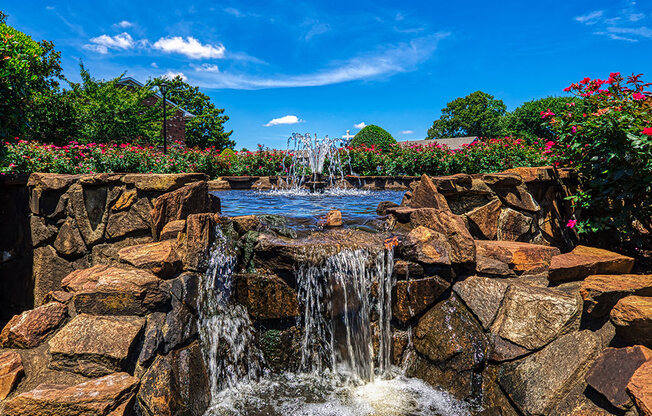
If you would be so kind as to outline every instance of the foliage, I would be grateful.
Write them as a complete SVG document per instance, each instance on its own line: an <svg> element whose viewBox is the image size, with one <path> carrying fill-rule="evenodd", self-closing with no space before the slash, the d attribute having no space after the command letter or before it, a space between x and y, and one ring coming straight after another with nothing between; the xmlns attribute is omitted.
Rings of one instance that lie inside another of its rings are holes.
<svg viewBox="0 0 652 416"><path fill-rule="evenodd" d="M27 35L5 24L5 14L0 17L0 74L0 140L24 134L28 126L30 109L38 105L38 97L50 90L58 87L58 81L61 77L60 54L54 50L53 44L47 41L37 42Z"/></svg>
<svg viewBox="0 0 652 416"><path fill-rule="evenodd" d="M641 75L632 75L625 80L619 73L612 73L608 80L586 78L565 88L584 100L584 109L568 102L566 111L558 113L543 112L542 117L546 118L559 136L561 148L565 148L567 159L579 171L582 191L570 197L579 209L577 223L570 221L569 226L577 226L578 232L599 232L606 238L612 239L614 234L619 238L626 238L642 228L648 235L652 230L652 95L647 89L651 84L642 83Z"/></svg>
<svg viewBox="0 0 652 416"><path fill-rule="evenodd" d="M353 147L364 145L371 147L372 146L382 149L388 149L391 144L397 143L390 133L378 126L374 125L367 125L354 136L349 145Z"/></svg>
<svg viewBox="0 0 652 416"><path fill-rule="evenodd" d="M530 140L540 138L548 140L556 140L556 134L551 126L544 117L542 119L542 112L550 111L558 114L565 112L567 108L567 104L572 102L581 106L582 100L571 97L547 97L526 102L505 116L503 120L505 134Z"/></svg>
<svg viewBox="0 0 652 416"><path fill-rule="evenodd" d="M155 94L151 88L130 88L119 84L121 76L108 81L94 79L80 63L81 84L70 83L75 116L79 127L77 135L79 141L83 143L100 142L116 142L161 143L162 112L159 105L153 106L147 106L144 102Z"/></svg>
<svg viewBox="0 0 652 416"><path fill-rule="evenodd" d="M448 103L446 107L441 110L441 118L434 121L432 127L428 130L427 139L434 139L463 136L474 136L488 138L494 138L500 136L502 131L501 124L501 118L505 115L506 107L502 100L496 99L491 95L480 91L476 91L464 97L458 98Z"/></svg>
<svg viewBox="0 0 652 416"><path fill-rule="evenodd" d="M205 147L214 146L218 149L235 146L234 141L229 139L233 131L224 132L224 123L230 119L224 113L224 109L216 108L208 96L200 92L198 88L187 84L179 75L171 80L160 78L153 79L151 84L158 87L162 82L166 82L168 86L167 95L168 99L195 116L186 121L186 145L192 147Z"/></svg>

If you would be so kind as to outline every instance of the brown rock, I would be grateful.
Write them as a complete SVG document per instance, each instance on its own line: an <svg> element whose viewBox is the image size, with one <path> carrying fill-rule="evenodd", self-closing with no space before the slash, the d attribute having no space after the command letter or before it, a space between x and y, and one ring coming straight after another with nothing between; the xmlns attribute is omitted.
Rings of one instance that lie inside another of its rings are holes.
<svg viewBox="0 0 652 416"><path fill-rule="evenodd" d="M255 215L247 215L245 216L240 216L232 217L233 225L236 232L241 235L245 234L250 231L255 231L259 229L261 222L259 218Z"/></svg>
<svg viewBox="0 0 652 416"><path fill-rule="evenodd" d="M512 173L508 172L502 172L500 173L491 173L482 175L482 180L487 184L491 186L514 186L521 185L523 181L521 176L517 172Z"/></svg>
<svg viewBox="0 0 652 416"><path fill-rule="evenodd" d="M123 248L118 253L120 260L135 267L148 270L162 278L170 277L181 271L182 264L176 249L176 241L168 240L159 242L139 245Z"/></svg>
<svg viewBox="0 0 652 416"><path fill-rule="evenodd" d="M151 213L153 232L154 236L158 237L165 224L173 220L187 219L188 215L193 214L209 212L211 207L211 203L208 194L206 181L202 181L188 185L175 191L164 194L154 200L153 207Z"/></svg>
<svg viewBox="0 0 652 416"><path fill-rule="evenodd" d="M488 334L492 345L490 352L489 359L494 362L511 361L529 354L532 352L507 340L495 334Z"/></svg>
<svg viewBox="0 0 652 416"><path fill-rule="evenodd" d="M58 230L56 226L48 222L45 218L34 215L30 215L30 221L31 243L32 247L37 247L43 244L50 243L54 238Z"/></svg>
<svg viewBox="0 0 652 416"><path fill-rule="evenodd" d="M399 280L408 280L411 278L418 278L424 276L424 269L420 264L404 260L395 260L393 271Z"/></svg>
<svg viewBox="0 0 652 416"><path fill-rule="evenodd" d="M97 316L81 314L76 316L52 338L48 341L51 358L50 367L55 369L74 372L90 377L102 376L113 372L126 370L135 351L138 339L145 325L145 318L132 316Z"/></svg>
<svg viewBox="0 0 652 416"><path fill-rule="evenodd" d="M489 328L493 322L502 302L505 293L510 283L504 279L477 277L479 276L472 276L454 284L453 289L480 321L485 329Z"/></svg>
<svg viewBox="0 0 652 416"><path fill-rule="evenodd" d="M85 254L87 250L86 246L74 221L70 218L68 218L61 227L53 245L56 250L62 255L67 256L77 256Z"/></svg>
<svg viewBox="0 0 652 416"><path fill-rule="evenodd" d="M599 355L586 375L585 379L590 386L601 394L613 405L624 410L631 406L631 400L626 391L626 388L632 377L638 368L647 361L652 359L652 351L640 345L639 346L620 348L607 348Z"/></svg>
<svg viewBox="0 0 652 416"><path fill-rule="evenodd" d="M568 253L558 255L553 258L550 266L549 281L554 282L576 280L580 280L585 278L590 275L605 274L626 274L630 272L634 264L634 259L629 257L605 250L580 245Z"/></svg>
<svg viewBox="0 0 652 416"><path fill-rule="evenodd" d="M541 208L531 195L523 185L512 187L497 187L496 192L501 198L504 204L519 209L532 212L539 212Z"/></svg>
<svg viewBox="0 0 652 416"><path fill-rule="evenodd" d="M546 272L550 266L551 260L555 255L559 254L559 250L554 247L517 242L475 240L477 265L476 266L478 273L483 273L502 276L531 275Z"/></svg>
<svg viewBox="0 0 652 416"><path fill-rule="evenodd" d="M113 212L116 212L125 210L132 206L137 199L137 189L132 189L130 190L125 190L111 208Z"/></svg>
<svg viewBox="0 0 652 416"><path fill-rule="evenodd" d="M62 284L73 296L73 300L77 313L83 313L99 315L143 315L150 312L163 309L169 302L169 296L161 286L162 280L145 270L125 269L104 265L97 265L90 268L73 272L63 279Z"/></svg>
<svg viewBox="0 0 652 416"><path fill-rule="evenodd" d="M498 226L498 220L501 210L502 204L497 197L486 204L476 208L465 214L471 224L473 224L478 230L483 238L490 240L495 240L497 236Z"/></svg>
<svg viewBox="0 0 652 416"><path fill-rule="evenodd" d="M607 315L618 301L627 296L632 295L652 297L652 275L638 275L626 274L624 275L593 275L586 278L581 284L580 293L584 301L584 307L585 311L595 317L601 317Z"/></svg>
<svg viewBox="0 0 652 416"><path fill-rule="evenodd" d="M0 334L0 345L5 348L33 348L40 344L47 336L51 332L59 326L65 318L67 313L67 308L64 304L56 302L52 302L36 308L32 310L26 311L19 315L14 316L4 328Z"/></svg>
<svg viewBox="0 0 652 416"><path fill-rule="evenodd" d="M431 277L422 279L405 281L399 281L394 285L393 306L393 316L404 323L410 319L420 314L433 304L445 290L450 287L450 283L438 277Z"/></svg>
<svg viewBox="0 0 652 416"><path fill-rule="evenodd" d="M27 186L40 188L50 190L63 190L82 177L82 175L51 173L39 173L32 173L29 178Z"/></svg>
<svg viewBox="0 0 652 416"><path fill-rule="evenodd" d="M64 291L51 291L45 296L44 303L57 302L61 303L66 304L72 299L72 294L69 293Z"/></svg>
<svg viewBox="0 0 652 416"><path fill-rule="evenodd" d="M627 341L636 344L642 344L648 347L652 348L652 297L628 296L618 301L611 311L611 321L616 327L616 333L621 337Z"/></svg>
<svg viewBox="0 0 652 416"><path fill-rule="evenodd" d="M399 206L395 203L390 201L381 201L377 207L376 212L379 215L387 215L388 213L387 209L390 208L394 208Z"/></svg>
<svg viewBox="0 0 652 416"><path fill-rule="evenodd" d="M464 263L471 263L475 261L475 248L473 239L466 226L462 217L454 214L447 210L440 210L429 208L423 208L421 209L415 209L410 215L410 222L415 227L423 226L442 234L446 237L451 249L449 253L451 262L459 264Z"/></svg>
<svg viewBox="0 0 652 416"><path fill-rule="evenodd" d="M632 398L638 411L640 416L652 416L652 360L649 360L639 367L631 378L629 383L626 388L627 392Z"/></svg>
<svg viewBox="0 0 652 416"><path fill-rule="evenodd" d="M75 269L75 264L67 261L59 256L54 248L50 246L44 246L34 250L33 263L34 297L34 303L37 307L42 304L44 299L48 292L61 289L61 280L67 275Z"/></svg>
<svg viewBox="0 0 652 416"><path fill-rule="evenodd" d="M576 297L558 291L545 288L540 288L522 284L513 284L507 290L503 301L492 328L492 332L518 345L531 350L539 349L555 339L571 327L580 313L580 306Z"/></svg>
<svg viewBox="0 0 652 416"><path fill-rule="evenodd" d="M124 176L123 181L126 184L135 186L138 189L142 191L153 192L171 192L191 183L201 181L205 181L208 179L207 175L200 173L183 173L179 174L128 174Z"/></svg>
<svg viewBox="0 0 652 416"><path fill-rule="evenodd" d="M139 381L135 378L126 373L116 373L92 380L73 386L45 384L41 384L33 390L16 396L6 404L3 414L10 416L120 416L127 413L120 413L119 409L125 411L133 397Z"/></svg>
<svg viewBox="0 0 652 416"><path fill-rule="evenodd" d="M216 215L206 213L204 214L193 214L189 215L186 221L186 230L185 234L179 234L178 239L180 243L180 250L184 268L187 270L203 272L208 260L208 254L215 237L215 233Z"/></svg>
<svg viewBox="0 0 652 416"><path fill-rule="evenodd" d="M96 186L82 186L79 182L71 185L68 191L71 210L76 223L77 228L87 246L91 246L100 242L105 238L105 234L107 222L110 212L110 206L119 196L122 190L120 187Z"/></svg>
<svg viewBox="0 0 652 416"><path fill-rule="evenodd" d="M415 211L415 208L411 208L406 206L399 206L395 207L390 207L386 208L386 212L394 216L396 220L402 223L406 223L410 221L411 213Z"/></svg>
<svg viewBox="0 0 652 416"><path fill-rule="evenodd" d="M509 208L505 208L501 213L498 220L497 239L499 240L512 241L520 241L532 231L532 227L534 222L532 217L528 216Z"/></svg>
<svg viewBox="0 0 652 416"><path fill-rule="evenodd" d="M143 377L140 388L137 395L137 399L144 416L202 415L209 405L210 399L210 383L199 343L195 342L189 346L180 350L176 350L165 356L158 356Z"/></svg>
<svg viewBox="0 0 652 416"><path fill-rule="evenodd" d="M451 260L449 254L451 250L450 245L444 235L423 226L418 226L411 231L407 236L401 247L404 256L410 260L430 265L451 265Z"/></svg>
<svg viewBox="0 0 652 416"><path fill-rule="evenodd" d="M246 306L251 317L256 320L275 319L294 318L300 315L297 294L287 283L280 278L272 275L248 274L243 274L237 277L236 286L236 296L239 302Z"/></svg>
<svg viewBox="0 0 652 416"><path fill-rule="evenodd" d="M342 226L342 213L338 210L330 210L326 216L326 221L325 226L328 227L338 227Z"/></svg>
<svg viewBox="0 0 652 416"><path fill-rule="evenodd" d="M433 208L447 210L449 209L448 205L444 196L439 192L429 176L424 174L422 176L420 181L412 193L413 194L406 205L412 208Z"/></svg>
<svg viewBox="0 0 652 416"><path fill-rule="evenodd" d="M107 221L106 232L107 236L112 239L119 238L132 234L142 234L151 230L150 215L151 205L147 198L143 197L132 204L128 210L111 214Z"/></svg>
<svg viewBox="0 0 652 416"><path fill-rule="evenodd" d="M20 379L24 374L24 370L21 357L17 352L11 351L6 351L0 355L0 401L5 399L18 383Z"/></svg>
<svg viewBox="0 0 652 416"><path fill-rule="evenodd" d="M597 335L587 330L567 334L554 341L543 349L520 360L503 364L499 372L499 382L501 386L521 412L527 415L547 416L558 403L560 398L564 397L576 384L581 382L588 367L600 350L600 342Z"/></svg>
<svg viewBox="0 0 652 416"><path fill-rule="evenodd" d="M176 220L168 222L163 228L159 240L166 240L171 239L176 240L179 234L185 231L186 224L186 220Z"/></svg>

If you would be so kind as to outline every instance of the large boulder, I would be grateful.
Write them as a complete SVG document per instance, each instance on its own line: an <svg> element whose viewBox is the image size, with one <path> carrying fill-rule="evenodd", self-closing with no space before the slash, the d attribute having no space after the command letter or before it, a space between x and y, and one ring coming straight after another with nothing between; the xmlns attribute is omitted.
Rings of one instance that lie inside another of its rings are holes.
<svg viewBox="0 0 652 416"><path fill-rule="evenodd" d="M526 187L522 185L514 186L508 186L504 187L496 184L494 189L501 199L504 204L520 210L523 210L533 212L539 212L541 208L537 202L528 191Z"/></svg>
<svg viewBox="0 0 652 416"><path fill-rule="evenodd" d="M211 208L211 202L208 194L208 190L206 181L200 181L183 187L177 190L162 195L154 200L151 213L153 234L157 238L166 223L175 220L187 219L188 215L193 214L209 212Z"/></svg>
<svg viewBox="0 0 652 416"><path fill-rule="evenodd" d="M462 217L454 214L448 210L428 208L422 208L411 211L410 218L410 223L415 227L423 226L442 234L445 236L451 248L450 253L451 262L459 264L467 263L471 263L475 261L475 248L473 239L464 222Z"/></svg>
<svg viewBox="0 0 652 416"><path fill-rule="evenodd" d="M568 330L577 322L581 311L580 303L576 297L556 290L531 286L523 284L513 284L506 291L503 301L492 328L492 332L518 345L530 350L537 350L549 343Z"/></svg>
<svg viewBox="0 0 652 416"><path fill-rule="evenodd" d="M607 348L600 354L585 377L587 384L600 393L614 406L625 410L633 405L631 399L627 393L626 388L632 377L639 367L649 360L652 360L652 351L643 346L633 346L635 347L617 348Z"/></svg>
<svg viewBox="0 0 652 416"><path fill-rule="evenodd" d="M424 174L414 190L410 198L404 205L414 208L432 208L448 210L449 208L445 198L442 194L440 194L437 188L429 176Z"/></svg>
<svg viewBox="0 0 652 416"><path fill-rule="evenodd" d="M453 289L480 321L485 329L490 328L499 309L509 284L509 280L498 278L490 278L475 276L471 276L454 284Z"/></svg>
<svg viewBox="0 0 652 416"><path fill-rule="evenodd" d="M421 279L396 282L394 288L392 313L395 318L404 323L428 309L440 296L445 291L450 287L450 283L445 280L435 276Z"/></svg>
<svg viewBox="0 0 652 416"><path fill-rule="evenodd" d="M215 238L215 228L219 218L214 214L205 213L201 214L192 214L187 217L185 232L178 234L179 250L183 265L185 270L204 272L204 268L207 266L210 248Z"/></svg>
<svg viewBox="0 0 652 416"><path fill-rule="evenodd" d="M264 275L252 273L237 275L236 284L236 297L238 301L246 307L252 319L256 320L297 318L300 314L297 293L282 279L273 275Z"/></svg>
<svg viewBox="0 0 652 416"><path fill-rule="evenodd" d="M6 403L3 414L9 416L125 416L130 413L132 402L138 383L138 379L126 373L115 373L103 377L72 386L47 384L43 384L28 392L20 394Z"/></svg>
<svg viewBox="0 0 652 416"><path fill-rule="evenodd" d="M178 253L176 241L172 240L165 240L160 242L144 244L123 248L118 252L118 256L121 261L137 268L147 270L162 278L166 278L171 277L181 271L182 263Z"/></svg>
<svg viewBox="0 0 652 416"><path fill-rule="evenodd" d="M577 280L581 280L591 275L604 274L625 274L630 273L634 263L634 259L620 254L597 248L584 246L581 245L574 248L571 252L558 255L553 258L551 262L549 276L550 282L557 282Z"/></svg>
<svg viewBox="0 0 652 416"><path fill-rule="evenodd" d="M626 388L628 393L633 399L640 416L652 416L652 360L649 360L638 368L631 378Z"/></svg>
<svg viewBox="0 0 652 416"><path fill-rule="evenodd" d="M75 372L90 377L98 377L117 371L129 370L135 360L136 349L145 324L145 318L133 316L96 316L81 314L76 316L64 327L48 341L51 358L50 367L56 369Z"/></svg>
<svg viewBox="0 0 652 416"><path fill-rule="evenodd" d="M600 340L596 334L588 330L570 333L559 338L540 351L520 360L503 364L500 370L498 380L501 386L521 412L529 416L547 416L563 397L567 395L576 384L580 383L590 364L600 351Z"/></svg>
<svg viewBox="0 0 652 416"><path fill-rule="evenodd" d="M451 251L451 247L445 235L423 226L419 226L410 231L401 246L401 252L404 257L413 261L431 266L451 266L451 259L449 254Z"/></svg>
<svg viewBox="0 0 652 416"><path fill-rule="evenodd" d="M150 312L166 308L169 302L169 295L162 285L162 280L146 270L132 269L124 269L112 266L102 265L97 265L87 269L74 271L62 280L62 286L73 295L73 302L78 313L83 313L99 315L144 315Z"/></svg>
<svg viewBox="0 0 652 416"><path fill-rule="evenodd" d="M558 248L520 242L475 240L476 252L476 271L481 274L510 277L519 276L535 275L547 272L550 266L552 258L560 253Z"/></svg>
<svg viewBox="0 0 652 416"><path fill-rule="evenodd" d="M628 296L618 301L610 313L611 321L616 327L616 331L619 336L625 340L634 344L642 344L652 349L652 297Z"/></svg>
<svg viewBox="0 0 652 416"><path fill-rule="evenodd" d="M498 221L497 236L497 240L514 241L523 241L532 232L534 221L532 217L510 208L506 208L501 211Z"/></svg>
<svg viewBox="0 0 652 416"><path fill-rule="evenodd" d="M176 240L179 234L184 232L186 227L186 220L175 220L167 223L163 228L160 236L160 240L164 240L171 239Z"/></svg>
<svg viewBox="0 0 652 416"><path fill-rule="evenodd" d="M122 238L128 235L139 234L144 234L151 230L150 217L151 205L148 199L144 196L138 199L134 195L134 201L128 207L126 211L115 212L110 215L107 222L106 231L107 236L112 239ZM123 207L129 202L125 202L119 207ZM116 205L120 202L119 198Z"/></svg>
<svg viewBox="0 0 652 416"><path fill-rule="evenodd" d="M199 343L195 342L187 347L171 352L167 355L157 357L143 377L137 396L138 405L143 416L161 416L202 415L209 405L210 399L210 384L207 370Z"/></svg>
<svg viewBox="0 0 652 416"><path fill-rule="evenodd" d="M611 310L619 300L627 296L632 295L652 297L652 275L641 275L626 274L622 275L593 275L586 278L581 284L580 293L584 301L584 307L585 311L595 317L601 317L609 314Z"/></svg>
<svg viewBox="0 0 652 416"><path fill-rule="evenodd" d="M489 202L470 211L465 214L469 222L477 231L480 234L479 237L490 240L494 240L497 238L498 226L498 220L501 212L502 204L498 198L494 198Z"/></svg>
<svg viewBox="0 0 652 416"><path fill-rule="evenodd" d="M21 357L17 352L11 351L6 351L0 355L0 401L4 400L16 386L24 374L24 370Z"/></svg>
<svg viewBox="0 0 652 416"><path fill-rule="evenodd" d="M67 309L66 305L56 302L52 302L15 316L9 321L0 334L0 346L6 348L32 348L38 345L55 329L62 323L67 314Z"/></svg>

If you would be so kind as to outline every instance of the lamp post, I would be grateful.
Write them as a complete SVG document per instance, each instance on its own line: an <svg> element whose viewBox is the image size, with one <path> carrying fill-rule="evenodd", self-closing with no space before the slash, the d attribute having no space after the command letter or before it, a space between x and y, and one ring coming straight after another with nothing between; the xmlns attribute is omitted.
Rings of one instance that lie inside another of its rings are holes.
<svg viewBox="0 0 652 416"><path fill-rule="evenodd" d="M159 89L162 95L163 99L163 140L164 138L163 147L163 153L166 154L167 152L167 133L166 110L166 95L168 84L164 81L159 85Z"/></svg>

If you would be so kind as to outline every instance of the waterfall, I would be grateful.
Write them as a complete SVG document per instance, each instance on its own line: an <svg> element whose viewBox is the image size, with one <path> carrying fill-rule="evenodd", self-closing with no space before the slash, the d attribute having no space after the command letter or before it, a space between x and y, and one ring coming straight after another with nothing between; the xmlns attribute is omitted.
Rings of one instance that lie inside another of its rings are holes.
<svg viewBox="0 0 652 416"><path fill-rule="evenodd" d="M245 307L235 302L232 298L234 287L233 273L237 263L237 259L229 242L218 224L216 228L216 237L210 252L208 267L202 282L202 290L200 294L200 335L211 382L211 390L214 399L218 392L226 388L234 388L241 382L258 380L264 373L264 357L256 345L253 327Z"/></svg>
<svg viewBox="0 0 652 416"><path fill-rule="evenodd" d="M393 250L371 253L365 250L350 250L346 249L326 259L324 265L301 265L297 272L299 298L304 308L302 319L303 332L301 365L303 370L321 373L326 365L335 372L344 374L356 381L371 381L377 376L387 376L391 366L391 304ZM374 340L378 346L378 356L374 361ZM377 322L372 321L373 316L378 317ZM375 369L375 360L378 365Z"/></svg>

